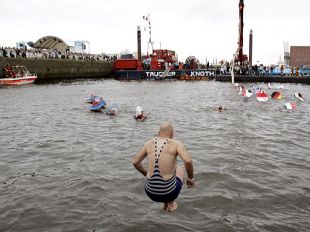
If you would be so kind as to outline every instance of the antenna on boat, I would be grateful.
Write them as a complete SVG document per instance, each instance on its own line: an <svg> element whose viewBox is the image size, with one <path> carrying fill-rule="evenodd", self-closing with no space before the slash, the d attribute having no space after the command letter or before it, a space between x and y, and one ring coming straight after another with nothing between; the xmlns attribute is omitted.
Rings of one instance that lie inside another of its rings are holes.
<svg viewBox="0 0 310 232"><path fill-rule="evenodd" d="M142 16L144 17L142 18L148 22L149 36L147 51L147 55L149 51L149 46L151 43L152 51L153 54L153 43L151 37L151 27L150 14L146 15L148 16Z"/></svg>

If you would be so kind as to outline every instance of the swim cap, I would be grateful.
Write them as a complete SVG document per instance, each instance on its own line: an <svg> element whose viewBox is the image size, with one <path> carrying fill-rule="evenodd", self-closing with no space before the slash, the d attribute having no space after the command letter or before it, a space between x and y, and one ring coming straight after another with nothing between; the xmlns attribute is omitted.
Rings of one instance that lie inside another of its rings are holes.
<svg viewBox="0 0 310 232"><path fill-rule="evenodd" d="M137 116L141 115L142 111L143 111L141 106L137 106L136 109L135 113L135 117L139 117Z"/></svg>

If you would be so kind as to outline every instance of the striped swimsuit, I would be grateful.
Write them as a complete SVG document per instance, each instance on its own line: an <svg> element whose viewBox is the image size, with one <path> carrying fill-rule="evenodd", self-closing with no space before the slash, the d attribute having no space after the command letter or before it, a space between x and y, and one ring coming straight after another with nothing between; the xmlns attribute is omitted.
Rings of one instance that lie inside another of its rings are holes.
<svg viewBox="0 0 310 232"><path fill-rule="evenodd" d="M159 166L159 161L160 155L165 145L168 141L168 139L166 139L159 151L158 147L157 149L157 145L158 143L157 138L155 138L155 161L154 172L152 176L151 177L146 179L145 190L146 194L154 201L159 202L171 202L177 198L181 190L182 186L182 182L179 177L176 176L176 171L174 171L174 175L169 179L168 180L164 180L160 173Z"/></svg>

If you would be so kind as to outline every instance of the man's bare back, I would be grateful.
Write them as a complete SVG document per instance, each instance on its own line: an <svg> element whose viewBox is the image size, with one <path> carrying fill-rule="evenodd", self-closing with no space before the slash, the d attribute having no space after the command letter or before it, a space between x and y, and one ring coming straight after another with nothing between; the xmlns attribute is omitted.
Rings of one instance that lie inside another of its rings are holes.
<svg viewBox="0 0 310 232"><path fill-rule="evenodd" d="M159 161L159 166L160 172L162 176L164 179L168 179L172 177L175 170L176 170L177 164L177 160L176 160L179 154L178 151L182 154L184 154L185 150L183 144L177 140L172 139L168 139L168 140L164 148L161 153ZM155 138L151 140L150 140L145 144L148 161L147 178L151 177L153 174L154 169L155 153L154 146L155 148ZM159 148L161 147L165 140L165 138L162 138L158 137L157 139L159 144Z"/></svg>

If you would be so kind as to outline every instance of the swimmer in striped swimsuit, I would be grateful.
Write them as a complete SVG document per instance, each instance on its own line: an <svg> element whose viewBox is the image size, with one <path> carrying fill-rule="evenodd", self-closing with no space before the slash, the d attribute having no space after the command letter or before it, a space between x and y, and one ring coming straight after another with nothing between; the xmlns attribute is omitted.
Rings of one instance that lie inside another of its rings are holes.
<svg viewBox="0 0 310 232"><path fill-rule="evenodd" d="M146 193L150 199L156 202L163 202L164 204L163 209L169 211L173 211L177 209L176 199L180 193L185 173L188 175L187 186L192 188L195 184L193 176L193 165L191 157L187 152L184 145L180 141L173 139L173 129L171 124L167 122L163 122L160 127L159 136L146 142L143 147L133 159L133 166L146 177L145 188L144 187ZM177 159L178 155L182 159L185 169L177 166ZM148 168L147 170L143 167L142 162L146 157L148 160Z"/></svg>
<svg viewBox="0 0 310 232"><path fill-rule="evenodd" d="M149 178L146 179L145 190L146 194L148 195L151 200L158 202L165 202L163 203L173 202L178 196L181 190L182 186L182 182L181 178L176 176L176 169L174 172L173 176L167 180L164 180L160 173L159 165L158 164L161 152L168 141L168 139L166 139L159 151L157 147L158 142L158 138L155 138L155 163L153 175Z"/></svg>

